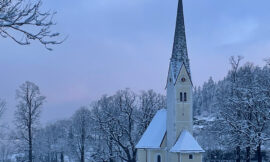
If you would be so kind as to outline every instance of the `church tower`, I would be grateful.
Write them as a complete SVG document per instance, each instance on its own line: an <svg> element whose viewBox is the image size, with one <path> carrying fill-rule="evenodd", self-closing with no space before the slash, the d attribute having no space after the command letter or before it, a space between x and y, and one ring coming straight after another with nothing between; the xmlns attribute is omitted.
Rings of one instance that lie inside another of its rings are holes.
<svg viewBox="0 0 270 162"><path fill-rule="evenodd" d="M182 130L188 130L192 135L193 129L193 122L192 99L192 84L190 67L187 49L185 29L184 18L183 5L182 0L179 0L175 32L173 48L169 69L167 81L167 141L167 145L170 149L175 143L175 142L179 137Z"/></svg>
<svg viewBox="0 0 270 162"><path fill-rule="evenodd" d="M159 110L154 117L138 143L136 146L137 150L137 161L140 162L202 162L203 153L204 151L193 137L193 124L192 91L193 87L192 83L190 65L188 56L186 39L184 19L183 4L182 0L179 0L177 14L176 25L173 48L169 66L166 88L167 92L167 108Z"/></svg>

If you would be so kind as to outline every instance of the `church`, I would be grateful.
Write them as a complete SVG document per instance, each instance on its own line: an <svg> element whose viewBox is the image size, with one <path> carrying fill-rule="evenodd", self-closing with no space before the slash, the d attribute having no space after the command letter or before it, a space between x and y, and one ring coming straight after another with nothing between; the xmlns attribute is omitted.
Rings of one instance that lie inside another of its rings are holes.
<svg viewBox="0 0 270 162"><path fill-rule="evenodd" d="M179 0L178 7L176 25L173 48L169 66L166 88L167 92L167 108L159 110L154 117L138 143L136 146L137 150L137 161L140 162L202 162L203 154L204 151L193 136L193 124L192 91L193 87L189 60L188 55L184 19L183 4L182 0Z"/></svg>

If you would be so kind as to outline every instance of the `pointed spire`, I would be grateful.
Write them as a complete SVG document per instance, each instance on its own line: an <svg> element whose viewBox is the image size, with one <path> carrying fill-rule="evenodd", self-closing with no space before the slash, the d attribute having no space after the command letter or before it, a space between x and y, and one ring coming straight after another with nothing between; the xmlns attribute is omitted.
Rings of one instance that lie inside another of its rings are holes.
<svg viewBox="0 0 270 162"><path fill-rule="evenodd" d="M175 33L174 40L174 42L171 60L171 64L173 69L174 77L176 78L178 74L182 64L184 64L186 67L189 74L190 76L190 68L188 55L186 39L185 28L184 17L183 4L182 0L179 0L178 4L178 8Z"/></svg>

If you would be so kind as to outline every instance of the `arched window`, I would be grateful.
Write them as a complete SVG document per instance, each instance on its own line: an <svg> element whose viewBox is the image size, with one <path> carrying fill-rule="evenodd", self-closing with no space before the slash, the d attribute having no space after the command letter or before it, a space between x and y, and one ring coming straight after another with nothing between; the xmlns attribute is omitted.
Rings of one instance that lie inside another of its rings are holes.
<svg viewBox="0 0 270 162"><path fill-rule="evenodd" d="M183 94L184 93L180 92L180 102L184 101L183 100Z"/></svg>
<svg viewBox="0 0 270 162"><path fill-rule="evenodd" d="M161 156L159 154L157 157L157 162L161 162Z"/></svg>
<svg viewBox="0 0 270 162"><path fill-rule="evenodd" d="M184 101L187 101L187 93L185 91L184 96Z"/></svg>

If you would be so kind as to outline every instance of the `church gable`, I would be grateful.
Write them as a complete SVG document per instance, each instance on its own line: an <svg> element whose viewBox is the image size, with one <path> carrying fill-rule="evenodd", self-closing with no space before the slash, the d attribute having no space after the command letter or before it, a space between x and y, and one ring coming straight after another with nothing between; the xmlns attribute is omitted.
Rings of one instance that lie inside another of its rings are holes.
<svg viewBox="0 0 270 162"><path fill-rule="evenodd" d="M204 151L198 143L194 138L188 131L184 130L183 130L180 137L179 138L176 143L172 148L170 151L172 152L187 153L200 153L204 152Z"/></svg>
<svg viewBox="0 0 270 162"><path fill-rule="evenodd" d="M192 82L190 74L189 74L185 65L186 64L183 64L180 69L176 79L175 82L175 84L179 83L184 84L191 84L192 86Z"/></svg>
<svg viewBox="0 0 270 162"><path fill-rule="evenodd" d="M167 82L166 85L166 89L170 83L173 83L175 86L177 83L181 83L190 84L193 86L193 85L190 74L189 74L185 65L186 64L181 64L181 66L179 66L179 71L178 69L177 75L174 76L173 74L173 70L171 64L170 64L168 72Z"/></svg>

